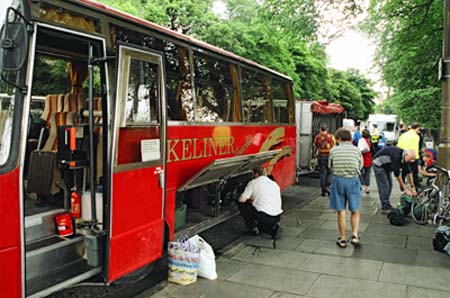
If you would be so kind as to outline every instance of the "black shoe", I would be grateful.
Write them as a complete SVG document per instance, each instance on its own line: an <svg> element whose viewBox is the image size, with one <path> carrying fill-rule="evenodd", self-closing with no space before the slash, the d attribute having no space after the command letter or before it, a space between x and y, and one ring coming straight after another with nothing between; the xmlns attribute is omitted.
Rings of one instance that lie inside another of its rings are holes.
<svg viewBox="0 0 450 298"><path fill-rule="evenodd" d="M381 212L381 213L386 214L390 213L392 210L392 206L384 206L386 207L382 207Z"/></svg>
<svg viewBox="0 0 450 298"><path fill-rule="evenodd" d="M326 195L326 192L322 192L321 195L323 197L327 196Z"/></svg>

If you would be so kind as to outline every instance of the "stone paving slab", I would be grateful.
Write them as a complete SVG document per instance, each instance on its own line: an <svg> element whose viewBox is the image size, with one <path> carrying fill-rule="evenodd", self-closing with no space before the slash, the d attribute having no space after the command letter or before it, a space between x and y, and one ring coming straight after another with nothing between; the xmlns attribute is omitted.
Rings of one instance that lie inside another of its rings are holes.
<svg viewBox="0 0 450 298"><path fill-rule="evenodd" d="M367 260L361 260L344 257L321 255L311 255L305 262L298 267L300 269L306 271L340 276L357 278L376 281L382 267L382 262Z"/></svg>
<svg viewBox="0 0 450 298"><path fill-rule="evenodd" d="M443 268L450 269L450 257L449 257L442 253L432 250L419 250L415 265L421 266L434 267L438 267Z"/></svg>
<svg viewBox="0 0 450 298"><path fill-rule="evenodd" d="M255 247L260 247L264 248L273 249L273 240L267 237L256 237L250 236L243 239L244 244L248 246ZM277 240L276 243L276 249L279 250L294 250L301 242L301 240L297 238L293 237L286 237L282 236L281 239Z"/></svg>
<svg viewBox="0 0 450 298"><path fill-rule="evenodd" d="M319 228L324 229L334 230L337 231L338 227L337 228L337 223L336 219L332 220L327 221L320 226L319 227ZM365 222L360 222L359 227L359 231L365 231L368 229L369 225L369 223ZM351 230L351 224L349 220L346 223L346 229L349 233Z"/></svg>
<svg viewBox="0 0 450 298"><path fill-rule="evenodd" d="M417 249L408 249L404 248L392 247L385 246L381 244L364 244L359 248L354 250L352 257L361 259L374 260L384 262L397 263L401 264L414 265L417 259L418 251Z"/></svg>
<svg viewBox="0 0 450 298"><path fill-rule="evenodd" d="M311 255L305 253L290 251L277 250L262 248L247 247L247 248L241 251L240 253L233 257L234 260L238 260L249 263L261 264L263 265L286 268L295 269L299 268L307 259Z"/></svg>
<svg viewBox="0 0 450 298"><path fill-rule="evenodd" d="M319 275L318 273L304 272L290 269L273 267L253 264L250 264L232 276L229 280L243 284L270 289L277 291L281 291L289 293L305 295ZM217 295L213 295L212 297L217 297ZM209 295L204 297L210 297ZM232 295L227 297L233 297Z"/></svg>
<svg viewBox="0 0 450 298"><path fill-rule="evenodd" d="M412 223L404 226L397 226L374 223L370 225L370 226L367 230L367 232L372 233L386 235L403 235L418 236L419 234L419 226Z"/></svg>
<svg viewBox="0 0 450 298"><path fill-rule="evenodd" d="M236 283L228 281L216 280L212 281L203 279L198 279L196 283L188 286L178 286L178 290L169 297L178 298L201 298L205 297L223 298L227 298L231 297L236 298L267 298L272 297L273 291L267 288L255 287L251 285L247 285L240 283Z"/></svg>
<svg viewBox="0 0 450 298"><path fill-rule="evenodd" d="M294 216L291 216L287 217L282 217L280 223L283 228L286 227L300 227L302 228L317 227L321 225L325 222L324 220L306 219L301 219Z"/></svg>
<svg viewBox="0 0 450 298"><path fill-rule="evenodd" d="M360 236L363 247L367 244L378 244L382 246L391 247L396 247L403 248L406 246L407 238L409 236L403 235L397 235L375 234L367 232L361 232L359 236Z"/></svg>
<svg viewBox="0 0 450 298"><path fill-rule="evenodd" d="M303 239L299 246L295 247L295 251L298 251L306 253L323 254L327 255L344 256L350 257L353 253L353 247L349 246L345 249L339 248L334 241L319 240L313 239Z"/></svg>
<svg viewBox="0 0 450 298"><path fill-rule="evenodd" d="M406 248L413 249L428 250L433 249L432 245L432 241L429 236L427 237L409 236L407 237Z"/></svg>
<svg viewBox="0 0 450 298"><path fill-rule="evenodd" d="M292 295L294 294L284 293L276 292L278 293L274 293L270 298L301 298L306 297L308 296Z"/></svg>
<svg viewBox="0 0 450 298"><path fill-rule="evenodd" d="M408 286L407 291L407 298L439 298L450 297L450 292L441 291L437 290L421 288L414 287Z"/></svg>
<svg viewBox="0 0 450 298"><path fill-rule="evenodd" d="M308 293L307 296L322 298L362 298L360 297L369 298L402 298L406 297L406 286L388 283L351 278L325 275L321 275Z"/></svg>
<svg viewBox="0 0 450 298"><path fill-rule="evenodd" d="M234 260L227 258L218 258L216 261L216 269L218 276L218 278L224 280L228 278L235 273L243 268L248 264L246 263Z"/></svg>
<svg viewBox="0 0 450 298"><path fill-rule="evenodd" d="M411 266L398 264L384 263L379 279L380 281L384 281L420 287L435 289L439 290L450 291L450 270L448 269L431 267L415 266Z"/></svg>

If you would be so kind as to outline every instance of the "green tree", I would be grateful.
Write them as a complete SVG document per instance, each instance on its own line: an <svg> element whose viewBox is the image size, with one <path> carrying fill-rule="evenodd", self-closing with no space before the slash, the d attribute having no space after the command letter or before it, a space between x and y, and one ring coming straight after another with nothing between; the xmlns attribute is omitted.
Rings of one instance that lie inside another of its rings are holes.
<svg viewBox="0 0 450 298"><path fill-rule="evenodd" d="M380 1L372 0L369 9L369 18L363 25L364 29L377 39L379 45L377 53L377 60L381 68L384 79L393 92L392 101L398 115L406 122L419 121L427 128L437 128L440 124L440 109L434 107L440 107L440 96L439 91L440 83L437 77L438 62L442 51L442 36L443 12L442 1L430 0L412 0L408 1L394 0L386 0Z"/></svg>

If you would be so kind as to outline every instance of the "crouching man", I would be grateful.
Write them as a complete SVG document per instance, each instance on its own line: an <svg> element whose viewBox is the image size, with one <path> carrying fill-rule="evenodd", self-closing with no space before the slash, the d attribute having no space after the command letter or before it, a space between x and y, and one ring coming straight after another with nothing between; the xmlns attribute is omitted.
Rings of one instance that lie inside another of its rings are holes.
<svg viewBox="0 0 450 298"><path fill-rule="evenodd" d="M252 235L258 235L262 232L271 235L274 239L278 237L279 231L279 225L280 217L283 211L280 206L282 206L280 189L276 182L264 175L264 169L261 167L256 167L252 169L252 174L253 178L247 185L239 200L238 207L247 228Z"/></svg>

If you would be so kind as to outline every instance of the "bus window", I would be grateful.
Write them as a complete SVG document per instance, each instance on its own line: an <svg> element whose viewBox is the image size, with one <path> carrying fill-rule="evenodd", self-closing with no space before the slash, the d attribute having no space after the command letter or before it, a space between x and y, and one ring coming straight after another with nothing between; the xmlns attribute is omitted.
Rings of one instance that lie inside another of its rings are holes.
<svg viewBox="0 0 450 298"><path fill-rule="evenodd" d="M278 123L289 123L289 108L288 104L289 102L289 98L287 94L287 89L288 85L281 81L276 79L272 79L272 91L274 111L274 121Z"/></svg>
<svg viewBox="0 0 450 298"><path fill-rule="evenodd" d="M184 48L176 45L170 42L165 42L165 46L164 50L166 71L167 79L166 84L168 107L168 114L169 120L180 120L184 121L188 120L188 115L190 119L189 120L193 120L193 99L191 89L191 75L189 69L189 60L188 51Z"/></svg>
<svg viewBox="0 0 450 298"><path fill-rule="evenodd" d="M125 109L126 125L146 125L150 124L155 125L159 123L159 114L157 100L157 95L158 69L156 65L148 62L131 58L129 69L129 76L126 102Z"/></svg>
<svg viewBox="0 0 450 298"><path fill-rule="evenodd" d="M194 55L195 78L196 100L195 112L196 120L204 122L227 122L232 121L232 109L233 85L230 73L230 68L229 64L214 58L198 53Z"/></svg>
<svg viewBox="0 0 450 298"><path fill-rule="evenodd" d="M271 122L270 99L270 86L268 83L267 78L265 79L262 74L242 67L242 91L243 113L244 122L251 123L267 123Z"/></svg>

